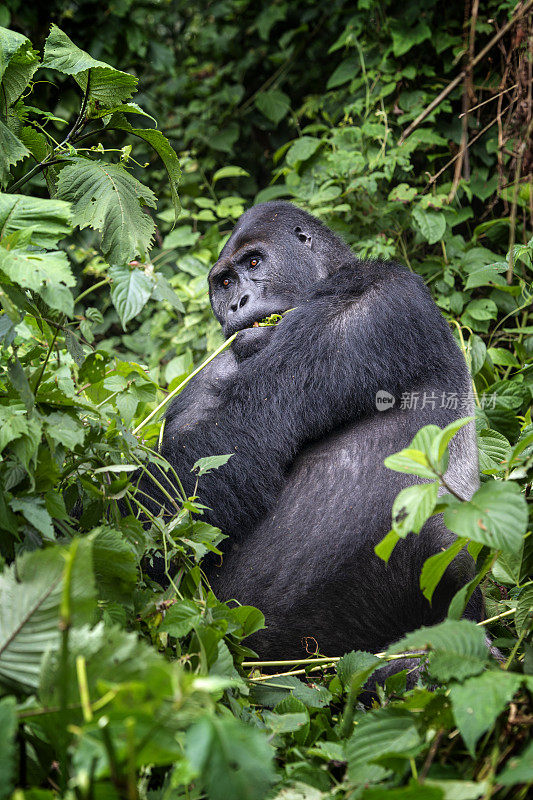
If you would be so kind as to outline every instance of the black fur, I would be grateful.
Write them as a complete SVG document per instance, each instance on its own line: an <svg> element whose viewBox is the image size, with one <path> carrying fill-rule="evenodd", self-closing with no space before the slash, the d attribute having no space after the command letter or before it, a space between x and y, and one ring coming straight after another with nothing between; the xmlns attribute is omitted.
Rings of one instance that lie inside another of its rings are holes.
<svg viewBox="0 0 533 800"><path fill-rule="evenodd" d="M161 453L173 464L187 491L193 491L192 464L202 456L235 453L226 465L199 480L199 497L210 509L205 518L228 534L222 566L207 564L208 576L218 597L257 605L265 614L268 627L249 642L265 658L305 656L304 637L313 637L322 653L335 656L355 648L377 652L412 629L442 620L453 594L472 576L473 566L468 554L452 563L429 605L419 590L420 569L428 556L449 545L454 538L439 517L430 519L419 536L412 535L398 544L387 567L374 553L374 547L390 529L392 502L399 491L416 479L384 468L383 458L407 446L421 426L432 423L442 426L473 411L467 405L454 410L439 407L442 392L469 395L470 379L463 357L421 278L394 262L360 261L327 227L288 202L271 202L254 207L242 216L210 274L210 294L213 310L226 336L240 329L231 351L221 354L173 403L168 414ZM477 452L473 425L468 425L453 442L447 482L463 496L470 496L478 486ZM437 392L436 408L399 409L403 392ZM387 411L376 411L375 396L382 389L396 397L396 407ZM275 328L249 327L258 319L292 308ZM480 596L476 593L466 613L476 618L481 614Z"/></svg>

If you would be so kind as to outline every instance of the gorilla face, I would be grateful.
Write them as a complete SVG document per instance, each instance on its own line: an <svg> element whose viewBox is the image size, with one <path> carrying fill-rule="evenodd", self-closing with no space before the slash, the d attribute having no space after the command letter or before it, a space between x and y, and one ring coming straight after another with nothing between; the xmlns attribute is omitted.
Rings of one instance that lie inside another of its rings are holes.
<svg viewBox="0 0 533 800"><path fill-rule="evenodd" d="M250 328L256 323L274 313L280 314L291 307L291 295L276 278L277 272L275 259L265 244L255 239L243 243L240 247L227 249L211 270L209 278L211 301L215 315L221 324L225 336L229 337L235 332Z"/></svg>
<svg viewBox="0 0 533 800"><path fill-rule="evenodd" d="M275 313L280 314L298 305L307 290L328 274L327 260L323 243L325 230L331 236L333 250L346 247L334 235L306 213L289 203L281 202L270 202L253 207L242 216L209 275L210 298L214 313L227 338L237 331L245 331L239 340L259 338L261 329L253 328L253 324Z"/></svg>

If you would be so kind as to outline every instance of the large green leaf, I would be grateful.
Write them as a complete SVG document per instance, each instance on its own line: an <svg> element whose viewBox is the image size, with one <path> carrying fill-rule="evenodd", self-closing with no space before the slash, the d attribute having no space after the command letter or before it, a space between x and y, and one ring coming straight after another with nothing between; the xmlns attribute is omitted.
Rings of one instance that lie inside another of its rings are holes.
<svg viewBox="0 0 533 800"><path fill-rule="evenodd" d="M347 774L350 781L363 784L375 782L386 776L387 770L373 761L385 755L392 754L412 755L419 744L419 738L414 721L408 714L380 710L368 714L358 721L353 733L346 743L345 748L345 755L348 763Z"/></svg>
<svg viewBox="0 0 533 800"><path fill-rule="evenodd" d="M140 268L124 266L114 266L109 269L109 274L112 279L111 298L119 315L124 329L128 321L138 315L151 296L154 286L153 278L149 276Z"/></svg>
<svg viewBox="0 0 533 800"><path fill-rule="evenodd" d="M388 654L395 654L410 650L426 650L431 652L430 667L431 673L440 680L445 681L453 677L460 680L468 676L477 674L483 670L489 657L483 630L470 621L464 620L447 620L440 624L430 627L423 627L414 632L409 634L389 648Z"/></svg>
<svg viewBox="0 0 533 800"><path fill-rule="evenodd" d="M59 613L66 561L64 551L57 546L41 551L36 551L22 556L15 565L5 569L0 576L0 595L2 599L0 606L0 686L4 688L28 693L37 689L39 685L42 659L46 652L57 649L59 642ZM70 594L74 622L80 623L90 620L94 609L94 586L88 555L89 543L76 542L77 548L73 557Z"/></svg>
<svg viewBox="0 0 533 800"><path fill-rule="evenodd" d="M417 206L413 211L413 216L417 224L422 235L429 244L434 244L443 238L446 228L446 218L442 212L427 210Z"/></svg>
<svg viewBox="0 0 533 800"><path fill-rule="evenodd" d="M251 725L247 726L230 717L209 717L205 716L187 732L186 751L192 765L206 789L210 800L263 800L275 778L273 763L273 751L264 733Z"/></svg>
<svg viewBox="0 0 533 800"><path fill-rule="evenodd" d="M393 530L400 536L405 538L410 532L419 533L423 525L431 514L437 500L439 486L437 481L406 487L397 496L393 504L392 513Z"/></svg>
<svg viewBox="0 0 533 800"><path fill-rule="evenodd" d="M321 145L321 141L320 139L307 136L302 136L293 143L288 152L286 158L287 164L291 166L295 165L297 162L306 160L314 154Z"/></svg>
<svg viewBox="0 0 533 800"><path fill-rule="evenodd" d="M31 244L41 247L49 248L54 246L71 231L70 218L70 205L63 201L55 199L44 199L12 194L0 193L0 243L7 236L18 230L31 229Z"/></svg>
<svg viewBox="0 0 533 800"><path fill-rule="evenodd" d="M519 756L512 756L507 763L504 770L496 778L497 783L507 787L519 783L528 784L533 783L533 742L531 742Z"/></svg>
<svg viewBox="0 0 533 800"><path fill-rule="evenodd" d="M497 431L488 429L480 432L478 436L479 464L480 470L486 474L493 474L501 471L511 452L511 445L505 436Z"/></svg>
<svg viewBox="0 0 533 800"><path fill-rule="evenodd" d="M519 486L512 482L491 481L482 485L469 502L462 502L455 497L447 496L441 500L446 503L444 518L446 526L459 536L466 537L486 545L491 548L516 553L521 547L528 520L527 504Z"/></svg>
<svg viewBox="0 0 533 800"><path fill-rule="evenodd" d="M255 106L273 123L278 124L286 115L290 108L290 98L283 92L277 89L274 89L267 92L259 93L255 101Z"/></svg>
<svg viewBox="0 0 533 800"><path fill-rule="evenodd" d="M26 44L29 40L24 35L4 27L0 27L0 80L2 80L5 72L11 60L20 48Z"/></svg>
<svg viewBox="0 0 533 800"><path fill-rule="evenodd" d="M464 741L473 757L476 743L482 734L491 728L497 718L506 705L513 697L520 686L522 680L521 676L513 673L501 671L488 671L478 676L467 679L462 685L455 684L451 688L450 693L455 719Z"/></svg>
<svg viewBox="0 0 533 800"><path fill-rule="evenodd" d="M431 601L435 589L448 566L459 553L467 543L467 538L457 538L449 548L429 557L424 563L420 577L420 586L426 598Z"/></svg>
<svg viewBox="0 0 533 800"><path fill-rule="evenodd" d="M0 27L0 79L2 86L3 103L9 107L21 96L38 66L39 62L38 54L33 49L29 40L21 34L5 28Z"/></svg>
<svg viewBox="0 0 533 800"><path fill-rule="evenodd" d="M9 181L11 167L24 158L30 155L29 151L26 147L4 123L0 120L0 185L4 186Z"/></svg>
<svg viewBox="0 0 533 800"><path fill-rule="evenodd" d="M122 102L129 99L136 90L137 78L132 75L115 69L109 65L93 58L87 53L76 46L65 33L56 26L52 24L50 33L46 41L44 51L43 66L55 69L65 74L73 76L83 90L86 90L89 70L91 70L90 83L90 99L108 107L116 106Z"/></svg>
<svg viewBox="0 0 533 800"><path fill-rule="evenodd" d="M108 127L126 131L137 137L142 139L151 146L162 160L168 176L175 217L176 222L181 209L177 190L181 177L181 170L178 157L168 140L159 130L153 129L143 129L133 128L129 121L121 114L114 114L109 123Z"/></svg>
<svg viewBox="0 0 533 800"><path fill-rule="evenodd" d="M73 202L73 222L81 228L90 227L102 231L102 250L112 264L123 264L138 256L143 258L150 245L155 228L153 220L143 210L142 205L156 207L156 198L152 191L139 182L121 164L110 164L86 158L75 158L60 172L57 188L57 197Z"/></svg>
<svg viewBox="0 0 533 800"><path fill-rule="evenodd" d="M38 292L51 307L68 314L73 312L73 297L68 287L73 286L75 283L66 254L62 251L40 252L20 249L8 250L0 246L0 270L14 282L25 288Z"/></svg>

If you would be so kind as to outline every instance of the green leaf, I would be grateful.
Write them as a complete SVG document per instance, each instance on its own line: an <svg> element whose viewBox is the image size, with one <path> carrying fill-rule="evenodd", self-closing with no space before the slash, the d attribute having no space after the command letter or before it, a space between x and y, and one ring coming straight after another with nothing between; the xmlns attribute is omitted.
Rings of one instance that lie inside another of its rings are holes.
<svg viewBox="0 0 533 800"><path fill-rule="evenodd" d="M495 365L507 366L520 367L520 363L510 351L504 348L498 347L491 347L486 351Z"/></svg>
<svg viewBox="0 0 533 800"><path fill-rule="evenodd" d="M3 186L7 183L10 177L11 167L24 158L30 155L30 153L26 146L12 132L0 119L0 185Z"/></svg>
<svg viewBox="0 0 533 800"><path fill-rule="evenodd" d="M33 412L34 406L34 396L25 371L16 354L8 364L8 376L13 386L20 396L29 413ZM35 420L28 420L29 426Z"/></svg>
<svg viewBox="0 0 533 800"><path fill-rule="evenodd" d="M185 310L183 304L172 287L166 279L161 273L155 273L153 276L154 285L153 283L152 299L159 301L167 301L176 310L183 313Z"/></svg>
<svg viewBox="0 0 533 800"><path fill-rule="evenodd" d="M263 732L249 725L245 725L230 716L218 717L205 715L187 731L186 742L186 753L201 783L206 789L210 800L263 800L276 777L273 765L273 751Z"/></svg>
<svg viewBox="0 0 533 800"><path fill-rule="evenodd" d="M263 718L266 725L271 734L285 734L300 731L309 721L309 716L306 708L304 712L290 712L281 714L265 711L263 714Z"/></svg>
<svg viewBox="0 0 533 800"><path fill-rule="evenodd" d="M471 289L483 286L502 286L506 285L506 281L505 277L502 273L506 271L507 265L506 263L497 262L492 264L486 265L474 270L469 274L465 284L465 289Z"/></svg>
<svg viewBox="0 0 533 800"><path fill-rule="evenodd" d="M475 376L481 369L485 361L487 348L483 340L479 336L472 334L468 340L466 357L472 376Z"/></svg>
<svg viewBox="0 0 533 800"><path fill-rule="evenodd" d="M516 552L520 549L527 526L528 516L527 504L519 486L512 482L491 481L483 484L470 501L462 502L454 497L446 496L446 507L444 513L444 521L448 528L459 536L467 537L490 547L508 552Z"/></svg>
<svg viewBox="0 0 533 800"><path fill-rule="evenodd" d="M495 319L498 313L498 309L493 300L486 298L480 298L470 301L466 308L466 312L474 319L478 321L485 321Z"/></svg>
<svg viewBox="0 0 533 800"><path fill-rule="evenodd" d="M396 57L403 55L416 45L426 40L431 38L431 31L429 27L425 22L421 21L414 25L408 25L402 20L391 19L390 23L393 45L393 52Z"/></svg>
<svg viewBox="0 0 533 800"><path fill-rule="evenodd" d="M493 555L491 551L486 557L482 566L474 577L457 591L453 597L449 605L447 615L449 619L458 619L462 618L466 607L474 591L491 569L493 565Z"/></svg>
<svg viewBox="0 0 533 800"><path fill-rule="evenodd" d="M317 151L321 144L321 140L308 136L303 136L294 142L287 153L286 159L288 166L293 166L297 163L308 159Z"/></svg>
<svg viewBox="0 0 533 800"><path fill-rule="evenodd" d="M155 225L150 216L143 211L143 205L156 207L156 198L152 191L139 182L121 164L110 164L85 158L76 158L59 173L56 196L72 202L73 222L81 228L89 226L102 232L102 250L111 264L123 264L139 256L143 259L151 243Z"/></svg>
<svg viewBox="0 0 533 800"><path fill-rule="evenodd" d="M213 186L219 180L227 178L242 177L249 177L250 173L241 167L232 165L228 165L216 171L213 176L212 180Z"/></svg>
<svg viewBox="0 0 533 800"><path fill-rule="evenodd" d="M512 756L507 763L504 769L495 779L498 784L505 786L511 786L518 783L528 784L533 783L533 742L531 742L519 756Z"/></svg>
<svg viewBox="0 0 533 800"><path fill-rule="evenodd" d="M127 606L132 605L132 599L138 575L138 559L132 547L118 530L102 526L91 533L93 564L94 573L100 598L107 601L114 601L119 602Z"/></svg>
<svg viewBox="0 0 533 800"><path fill-rule="evenodd" d="M200 609L190 600L185 599L177 602L166 611L164 618L158 630L162 632L166 632L175 637L180 638L186 636L193 628L197 624L201 621L201 616Z"/></svg>
<svg viewBox="0 0 533 800"><path fill-rule="evenodd" d="M382 661L374 655L364 651L352 651L341 657L337 663L336 668L337 674L344 688L348 688L352 680L353 676L358 674L362 670L366 670L372 667L372 671L378 667L383 665Z"/></svg>
<svg viewBox="0 0 533 800"><path fill-rule="evenodd" d="M347 768L347 776L350 781L357 784L375 782L385 777L388 772L385 768L372 762L384 755L399 754L407 756L413 755L420 741L413 718L409 714L380 711L370 712L358 721L353 733L346 743L345 748L345 756L348 763Z"/></svg>
<svg viewBox="0 0 533 800"><path fill-rule="evenodd" d="M17 765L15 738L18 727L18 722L16 710L16 702L14 697L6 697L0 700L0 740L2 743L0 750L0 800L8 800L14 787L14 781Z"/></svg>
<svg viewBox="0 0 533 800"><path fill-rule="evenodd" d="M505 436L497 431L489 429L481 431L478 435L478 440L479 462L480 470L485 474L491 474L502 471L511 453L511 445Z"/></svg>
<svg viewBox="0 0 533 800"><path fill-rule="evenodd" d="M437 479L437 475L430 465L427 456L420 450L410 447L388 457L384 461L385 466L393 470L417 475L421 477Z"/></svg>
<svg viewBox="0 0 533 800"><path fill-rule="evenodd" d="M477 800L487 792L487 781L481 781L443 780L425 779L424 786L440 790L442 793L443 800Z"/></svg>
<svg viewBox="0 0 533 800"><path fill-rule="evenodd" d="M165 249L171 249L177 247L189 247L195 244L201 233L193 231L191 225L183 225L174 229L164 238L163 245Z"/></svg>
<svg viewBox="0 0 533 800"><path fill-rule="evenodd" d="M412 213L422 235L429 244L434 244L442 239L446 229L446 220L445 216L442 212L426 210L416 206Z"/></svg>
<svg viewBox="0 0 533 800"><path fill-rule="evenodd" d="M13 511L21 513L25 518L35 529L41 533L44 539L55 540L55 535L52 520L45 506L44 500L36 497L19 497L13 498L10 502L10 506Z"/></svg>
<svg viewBox="0 0 533 800"><path fill-rule="evenodd" d="M0 27L0 80L2 85L1 90L3 97L3 101L7 107L11 106L19 99L37 68L39 64L39 60L37 52L33 50L31 43L26 37L12 30Z"/></svg>
<svg viewBox="0 0 533 800"><path fill-rule="evenodd" d="M388 200L394 202L399 202L406 204L412 201L417 194L417 189L405 183L401 183L394 187L390 192L388 196Z"/></svg>
<svg viewBox="0 0 533 800"><path fill-rule="evenodd" d="M340 63L328 79L326 87L328 90L339 86L354 78L360 71L361 67L360 58L351 57L346 59ZM414 194L416 194L416 190L414 190Z"/></svg>
<svg viewBox="0 0 533 800"><path fill-rule="evenodd" d="M521 591L517 601L515 620L515 625L516 629L519 634L523 631L527 631L531 628L533 621L533 585L530 585Z"/></svg>
<svg viewBox="0 0 533 800"><path fill-rule="evenodd" d="M46 248L54 247L58 242L71 232L72 227L70 223L70 204L56 199L44 199L10 194L0 193L0 243L7 236L18 230L30 229L31 233L31 243L36 246Z"/></svg>
<svg viewBox="0 0 533 800"><path fill-rule="evenodd" d="M467 538L457 538L453 544L445 550L429 557L424 563L421 573L420 580L420 586L425 596L430 602L435 589L449 565L467 543Z"/></svg>
<svg viewBox="0 0 533 800"><path fill-rule="evenodd" d="M485 672L478 676L469 678L461 685L452 685L450 694L455 721L465 743L470 753L474 758L476 744L481 735L491 728L499 715L511 700L519 688L522 680L522 676L512 673L499 670Z"/></svg>
<svg viewBox="0 0 533 800"><path fill-rule="evenodd" d="M391 529L387 534L374 548L375 554L387 564L395 547L397 545L401 538L397 532Z"/></svg>
<svg viewBox="0 0 533 800"><path fill-rule="evenodd" d="M42 66L55 69L65 74L73 76L83 90L86 89L89 70L91 70L90 87L90 99L108 107L116 106L122 102L129 99L136 90L138 79L132 75L115 69L104 62L98 61L76 46L64 32L59 29L56 25L52 25L50 33L45 43L44 54Z"/></svg>
<svg viewBox="0 0 533 800"><path fill-rule="evenodd" d="M174 218L176 223L180 212L181 206L177 190L181 179L181 169L178 157L175 151L170 144L167 138L158 129L143 129L133 128L129 122L120 114L115 114L110 121L108 127L112 129L124 130L137 137L143 140L150 145L161 159L167 173L174 211Z"/></svg>
<svg viewBox="0 0 533 800"><path fill-rule="evenodd" d="M0 80L2 80L5 72L11 60L19 50L30 41L24 35L4 27L0 27Z"/></svg>
<svg viewBox="0 0 533 800"><path fill-rule="evenodd" d="M438 497L439 483L435 482L420 484L405 488L395 498L392 509L392 520L393 530L404 539L410 532L419 533L422 527L433 511Z"/></svg>
<svg viewBox="0 0 533 800"><path fill-rule="evenodd" d="M459 680L471 675L477 674L483 670L487 662L488 654L485 639L484 631L473 623L466 620L447 620L440 624L430 627L423 627L400 640L389 648L388 654L395 654L410 650L429 650L432 654L430 661L430 671L438 680L446 681L453 677Z"/></svg>
<svg viewBox="0 0 533 800"><path fill-rule="evenodd" d="M0 576L0 594L2 601L0 608L0 685L4 688L26 693L34 691L39 687L42 658L47 651L57 649L60 637L59 616L63 577L66 565L65 552L61 547L55 547L26 554L17 560L16 565L6 568ZM77 541L68 556L74 559L71 578L71 601L74 623L80 624L91 619L94 609L94 588L92 574L87 558L89 545Z"/></svg>
<svg viewBox="0 0 533 800"><path fill-rule="evenodd" d="M213 456L199 459L192 467L191 471L197 471L199 477L208 473L212 470L217 469L227 463L228 461L234 454L229 454L225 455Z"/></svg>
<svg viewBox="0 0 533 800"><path fill-rule="evenodd" d="M274 89L267 92L263 92L258 95L255 100L255 105L261 113L262 113L273 123L278 124L286 115L290 108L290 98L283 92L277 89Z"/></svg>
<svg viewBox="0 0 533 800"><path fill-rule="evenodd" d="M8 250L0 247L0 269L12 280L24 288L28 288L38 292L42 289L43 284L60 283L70 286L75 285L75 280L72 275L66 254L61 251L42 252L25 250Z"/></svg>
<svg viewBox="0 0 533 800"><path fill-rule="evenodd" d="M124 329L128 321L137 316L147 303L152 293L153 287L153 279L142 270L135 267L121 266L117 266L109 268L109 274L112 279L111 292L111 298L121 320Z"/></svg>

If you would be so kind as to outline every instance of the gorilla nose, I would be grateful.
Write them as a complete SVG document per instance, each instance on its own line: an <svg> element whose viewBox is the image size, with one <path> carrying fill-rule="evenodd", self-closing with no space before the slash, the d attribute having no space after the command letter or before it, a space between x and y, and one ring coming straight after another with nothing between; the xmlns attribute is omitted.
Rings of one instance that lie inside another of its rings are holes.
<svg viewBox="0 0 533 800"><path fill-rule="evenodd" d="M247 294L243 294L237 302L233 303L230 307L233 312L237 312L240 309L244 307L247 303L249 299L249 295Z"/></svg>

